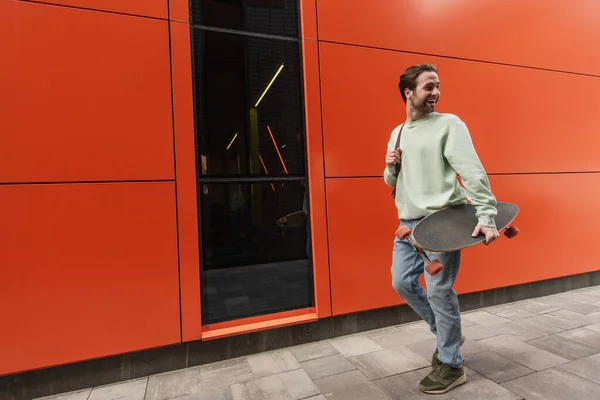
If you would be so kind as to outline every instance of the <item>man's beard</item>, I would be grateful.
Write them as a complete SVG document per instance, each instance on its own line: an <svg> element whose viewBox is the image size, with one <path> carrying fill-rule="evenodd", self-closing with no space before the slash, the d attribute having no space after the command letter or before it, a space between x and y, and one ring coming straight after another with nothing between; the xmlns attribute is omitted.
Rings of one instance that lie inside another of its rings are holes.
<svg viewBox="0 0 600 400"><path fill-rule="evenodd" d="M434 111L435 111L435 107L437 103L437 101L431 106L426 102L430 99L427 98L423 99L417 99L413 98L412 102L413 108L423 115L425 115Z"/></svg>

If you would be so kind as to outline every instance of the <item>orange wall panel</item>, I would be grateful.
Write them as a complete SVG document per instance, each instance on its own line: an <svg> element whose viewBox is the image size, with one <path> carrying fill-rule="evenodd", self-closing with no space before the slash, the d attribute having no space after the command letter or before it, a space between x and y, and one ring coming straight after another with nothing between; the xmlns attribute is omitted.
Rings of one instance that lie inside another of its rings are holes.
<svg viewBox="0 0 600 400"><path fill-rule="evenodd" d="M316 311L320 319L331 315L331 302L329 272L329 259L327 218L324 165L323 134L321 120L321 110L318 55L318 45L316 41L309 40L303 41L304 73L304 86L306 101L306 128L308 156L308 176L310 184L309 196L310 200L310 213L312 252L313 257Z"/></svg>
<svg viewBox="0 0 600 400"><path fill-rule="evenodd" d="M329 233L330 270L332 305L332 314L336 315L390 306L402 303L391 287L391 258L394 235L398 222L390 188L386 186L382 179L366 178L340 178L326 180L327 208L327 217Z"/></svg>
<svg viewBox="0 0 600 400"><path fill-rule="evenodd" d="M8 39L3 46L3 54L8 54L0 65L2 114L0 121L0 182L47 182L174 179L173 138L170 75L168 21L158 20L24 2L8 2L8 26L3 27Z"/></svg>
<svg viewBox="0 0 600 400"><path fill-rule="evenodd" d="M514 224L522 230L516 238L509 240L503 236L489 246L480 245L462 251L463 258L455 289L459 293L474 292L598 270L598 265L591 261L585 249L594 248L599 229L596 224L577 223L581 221L600 221L600 210L596 205L596 199L600 193L600 174L532 174L523 175L491 176L492 189L499 201L515 202L521 209ZM389 189L380 178L361 178L355 179L337 178L327 180L328 219L331 267L332 306L334 315L360 311L404 303L391 286L391 269L394 233L398 225L397 213ZM578 229L570 229L567 236L563 231L576 225Z"/></svg>
<svg viewBox="0 0 600 400"><path fill-rule="evenodd" d="M598 271L600 267L589 255L589 249L595 248L600 230L597 224L600 219L600 209L597 205L597 199L600 194L600 174L596 173L584 174L547 174L494 176L490 178L492 189L500 201L513 202L521 208L514 224L520 229L519 235L510 241L502 235L500 239L489 246L477 246L463 251L463 265L454 289L461 293L472 292L566 276L589 272Z"/></svg>
<svg viewBox="0 0 600 400"><path fill-rule="evenodd" d="M3 227L0 234L0 314L11 328L0 329L0 375L174 343L180 341L180 331L175 196L174 183L131 183L120 184L4 185L0 186L0 218Z"/></svg>
<svg viewBox="0 0 600 400"><path fill-rule="evenodd" d="M400 75L408 65L430 61L438 66L441 84L441 97L437 111L456 114L466 122L483 163L488 173L600 171L600 135L600 120L592 110L600 108L600 101L597 97L565 95L564 90L573 91L577 87L593 93L600 91L600 79L594 77L483 63L326 43L320 43L321 73L323 96L324 145L326 154L326 176L380 176L383 172L386 147L392 129L405 120L405 105L400 96L398 85Z"/></svg>
<svg viewBox="0 0 600 400"><path fill-rule="evenodd" d="M169 0L169 15L171 20L185 22L189 22L189 7L188 9L189 1L187 0Z"/></svg>
<svg viewBox="0 0 600 400"><path fill-rule="evenodd" d="M597 0L545 0L542 7L537 0L484 0L480 1L464 0L380 0L369 2L338 0L318 1L319 35L321 40L438 55L590 74L600 75L600 52L590 50L596 48L600 35L598 20L599 8Z"/></svg>
<svg viewBox="0 0 600 400"><path fill-rule="evenodd" d="M139 1L125 0L29 0L34 2L57 5L76 7L95 10L122 13L150 17L167 19L167 5L166 0L143 0Z"/></svg>
<svg viewBox="0 0 600 400"><path fill-rule="evenodd" d="M316 10L317 12L316 0L301 0L300 14L301 12L301 19L302 37L310 39L317 39L317 19Z"/></svg>
<svg viewBox="0 0 600 400"><path fill-rule="evenodd" d="M201 313L199 244L198 239L198 208L196 192L196 173L194 117L192 91L192 68L190 46L190 33L188 24L181 22L170 23L171 33L173 77L173 102L177 168L176 169L177 190L180 275L182 319L182 341L187 341L200 339L202 332Z"/></svg>

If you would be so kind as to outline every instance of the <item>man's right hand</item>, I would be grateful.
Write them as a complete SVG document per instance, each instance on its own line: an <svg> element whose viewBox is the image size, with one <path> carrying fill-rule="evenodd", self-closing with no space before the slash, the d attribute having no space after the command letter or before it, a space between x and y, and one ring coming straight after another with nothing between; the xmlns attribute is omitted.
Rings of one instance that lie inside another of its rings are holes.
<svg viewBox="0 0 600 400"><path fill-rule="evenodd" d="M386 155L386 166L391 168L395 166L396 164L401 162L401 150L399 149L395 149L397 150L388 151Z"/></svg>

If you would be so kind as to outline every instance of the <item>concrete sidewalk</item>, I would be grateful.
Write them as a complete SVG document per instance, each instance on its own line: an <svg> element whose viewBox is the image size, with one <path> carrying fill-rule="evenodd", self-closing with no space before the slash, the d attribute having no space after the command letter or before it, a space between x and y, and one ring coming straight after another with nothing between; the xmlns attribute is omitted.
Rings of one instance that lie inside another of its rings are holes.
<svg viewBox="0 0 600 400"><path fill-rule="evenodd" d="M47 398L67 400L162 400L178 398L188 400L308 400L457 399L482 400L505 399L585 399L600 398L600 285L549 296L463 313L463 332L468 339L462 347L468 382L444 395L433 396L420 393L416 385L430 370L430 360L435 347L435 339L423 322L401 325L201 366Z"/></svg>

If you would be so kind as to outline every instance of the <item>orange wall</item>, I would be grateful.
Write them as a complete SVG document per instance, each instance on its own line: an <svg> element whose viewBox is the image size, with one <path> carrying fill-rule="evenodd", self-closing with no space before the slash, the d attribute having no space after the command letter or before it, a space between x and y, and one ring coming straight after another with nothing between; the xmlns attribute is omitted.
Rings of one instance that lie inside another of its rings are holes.
<svg viewBox="0 0 600 400"><path fill-rule="evenodd" d="M367 3L332 0L317 1L318 33L332 301L333 315L404 303L391 288L390 270L394 231L398 223L390 190L382 180L384 154L391 130L405 119L404 105L397 89L399 76L411 63L432 62L440 68L441 90L440 112L456 113L467 123L498 200L517 203L522 211L516 221L522 232L513 242L502 238L491 246L465 250L456 290L463 293L598 270L585 251L575 252L571 242L585 249L599 232L595 222L600 216L594 196L600 193L600 116L600 100L594 95L600 88L600 53L591 51L600 33L596 18L598 7L596 0L582 0L575 4L567 0L548 0L541 13L537 1L383 0ZM557 231L577 225L567 236L557 237Z"/></svg>
<svg viewBox="0 0 600 400"><path fill-rule="evenodd" d="M187 3L182 1L71 1L23 2L0 0L1 75L0 165L0 313L7 324L0 332L0 375L176 343L184 338L198 337L200 322L190 49L188 23L169 21L171 4L175 19L186 21ZM187 280L180 289L179 274Z"/></svg>
<svg viewBox="0 0 600 400"><path fill-rule="evenodd" d="M0 51L4 62L0 64L0 222L0 311L12 329L0 329L0 375L95 358L202 338L200 299L190 38L187 0L107 1L53 0L23 2L0 0L0 38ZM519 204L521 234L515 241L500 240L490 247L467 250L456 288L462 293L591 271L595 264L567 247L569 242L591 247L596 227L585 225L560 242L552 229L600 218L593 200L584 195L600 193L599 119L596 115L600 56L592 50L600 31L594 22L595 0L581 0L575 8L566 0L548 0L542 17L534 0L485 2L429 0L360 2L303 0L301 4L308 151L317 316L322 317L402 303L389 284L393 233L397 225L394 206L381 177L385 147L391 130L405 118L396 80L408 64L426 61L438 64L442 81L441 111L455 112L467 122L498 198ZM504 28L509 15L516 28ZM536 18L525 17L525 11L535 11ZM556 29L558 20L568 28ZM548 50L538 43L553 43Z"/></svg>

